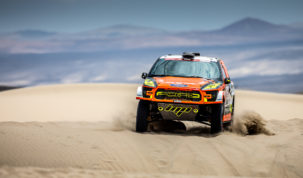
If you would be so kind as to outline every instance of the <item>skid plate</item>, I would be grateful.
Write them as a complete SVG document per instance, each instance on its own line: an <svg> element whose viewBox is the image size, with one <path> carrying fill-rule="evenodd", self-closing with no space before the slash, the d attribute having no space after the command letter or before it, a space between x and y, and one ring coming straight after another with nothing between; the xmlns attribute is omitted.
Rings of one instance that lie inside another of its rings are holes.
<svg viewBox="0 0 303 178"><path fill-rule="evenodd" d="M197 105L182 104L168 103L158 103L158 108L157 108L161 114L164 120L195 120L195 118L199 111L199 106Z"/></svg>

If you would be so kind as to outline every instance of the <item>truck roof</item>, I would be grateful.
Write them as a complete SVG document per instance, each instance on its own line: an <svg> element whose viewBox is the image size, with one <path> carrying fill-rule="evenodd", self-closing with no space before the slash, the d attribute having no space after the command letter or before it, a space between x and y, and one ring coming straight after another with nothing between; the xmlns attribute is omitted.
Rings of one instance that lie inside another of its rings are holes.
<svg viewBox="0 0 303 178"><path fill-rule="evenodd" d="M219 60L216 58L204 56L193 56L195 57L191 60L194 61L209 62L216 62ZM166 60L184 60L183 56L181 55L166 55L159 57L162 58Z"/></svg>

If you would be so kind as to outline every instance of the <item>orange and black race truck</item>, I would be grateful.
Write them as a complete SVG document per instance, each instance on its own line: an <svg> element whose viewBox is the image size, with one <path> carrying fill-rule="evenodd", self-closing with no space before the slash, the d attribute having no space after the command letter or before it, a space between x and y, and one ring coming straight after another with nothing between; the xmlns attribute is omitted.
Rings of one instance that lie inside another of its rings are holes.
<svg viewBox="0 0 303 178"><path fill-rule="evenodd" d="M188 53L184 52L183 55L168 55L162 56L155 61L149 73L141 73L144 80L143 86L138 87L136 99L140 100L138 104L136 122L136 132L146 132L150 122L162 120L195 121L211 126L211 133L217 133L222 131L224 126L229 125L232 121L234 110L235 92L234 85L230 78L223 61L220 59L202 56L198 53Z"/></svg>

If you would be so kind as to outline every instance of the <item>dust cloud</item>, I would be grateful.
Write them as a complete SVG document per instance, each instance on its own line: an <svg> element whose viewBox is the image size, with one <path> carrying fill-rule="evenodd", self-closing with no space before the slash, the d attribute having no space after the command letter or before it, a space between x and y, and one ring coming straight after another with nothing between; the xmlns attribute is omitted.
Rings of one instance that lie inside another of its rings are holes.
<svg viewBox="0 0 303 178"><path fill-rule="evenodd" d="M253 135L260 134L271 135L275 135L273 131L272 131L266 126L266 122L261 115L256 112L252 111L246 111L236 116L235 116L231 127L231 131L238 134L243 135Z"/></svg>

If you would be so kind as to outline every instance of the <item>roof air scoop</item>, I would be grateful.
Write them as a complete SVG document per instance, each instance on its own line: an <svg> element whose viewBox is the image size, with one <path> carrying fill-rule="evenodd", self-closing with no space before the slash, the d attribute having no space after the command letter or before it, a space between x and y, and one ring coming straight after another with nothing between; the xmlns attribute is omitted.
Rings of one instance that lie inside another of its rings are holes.
<svg viewBox="0 0 303 178"><path fill-rule="evenodd" d="M183 52L183 55L182 56L184 60L193 60L195 56L193 53Z"/></svg>

